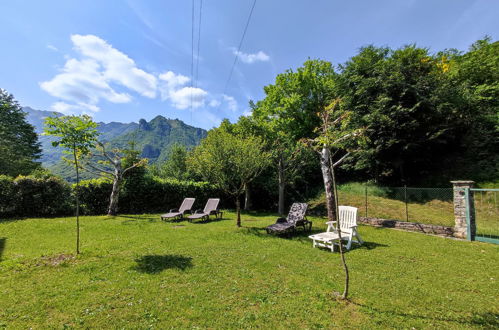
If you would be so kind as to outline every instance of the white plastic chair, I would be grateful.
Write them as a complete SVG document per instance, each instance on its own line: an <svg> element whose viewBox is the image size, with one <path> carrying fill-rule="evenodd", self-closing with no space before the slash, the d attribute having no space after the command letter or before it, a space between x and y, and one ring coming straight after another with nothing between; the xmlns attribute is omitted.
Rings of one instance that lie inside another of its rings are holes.
<svg viewBox="0 0 499 330"><path fill-rule="evenodd" d="M337 221L330 221L325 223L328 225L326 232L310 235L309 238L313 240L313 247L317 247L317 246L329 248L333 253L335 245L339 244L339 236L338 229L341 230L341 239L347 241L346 249L350 250L352 242L362 244L363 242L357 230L357 208L348 206L339 206L339 213L338 217L339 221L339 228L337 226Z"/></svg>

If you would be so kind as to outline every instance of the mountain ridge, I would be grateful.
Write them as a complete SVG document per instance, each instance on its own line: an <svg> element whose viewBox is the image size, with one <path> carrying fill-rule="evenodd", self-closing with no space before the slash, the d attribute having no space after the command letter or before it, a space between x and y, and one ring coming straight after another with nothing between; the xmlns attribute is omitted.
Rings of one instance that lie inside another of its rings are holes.
<svg viewBox="0 0 499 330"><path fill-rule="evenodd" d="M196 146L208 134L206 130L188 125L179 119L170 119L159 115L150 120L140 119L138 123L133 122L127 123L115 122L115 121L107 123L98 122L99 141L110 144L112 147L123 148L128 148L130 143L133 142L137 150L141 151L141 157L148 158L150 163L166 160L168 151L173 144L177 143L189 148ZM52 146L53 137L42 135L45 118L49 116L63 116L63 114L57 112L41 110L37 110L30 107L21 108L27 113L27 121L34 126L37 134L42 145L42 154L41 161L43 165L58 174L62 155L63 155L62 148L57 148Z"/></svg>

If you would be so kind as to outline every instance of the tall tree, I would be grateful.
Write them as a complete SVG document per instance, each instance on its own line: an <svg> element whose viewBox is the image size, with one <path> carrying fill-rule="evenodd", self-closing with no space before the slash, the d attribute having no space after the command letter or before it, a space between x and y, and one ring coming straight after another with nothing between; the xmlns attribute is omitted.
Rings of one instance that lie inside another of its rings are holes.
<svg viewBox="0 0 499 330"><path fill-rule="evenodd" d="M174 143L170 148L167 153L166 160L163 164L159 165L158 173L160 177L169 178L174 178L180 180L184 180L188 179L189 175L186 161L188 152L186 147L178 143Z"/></svg>
<svg viewBox="0 0 499 330"><path fill-rule="evenodd" d="M317 114L321 120L321 124L317 127L315 131L318 135L313 139L307 139L303 141L318 152L325 190L328 221L337 221L340 255L345 274L345 281L343 294L341 296L342 299L347 299L349 290L349 270L346 262L342 243L341 226L338 221L339 207L336 181L335 168L341 164L350 153L346 151L355 147L363 130L352 128L350 120L352 114L341 109L340 104L340 99L335 99ZM334 157L339 152L343 153L339 159L333 161Z"/></svg>
<svg viewBox="0 0 499 330"><path fill-rule="evenodd" d="M367 127L366 135L370 138L366 149L356 155L355 168L367 172L369 176L386 181L399 182L403 181L410 182L426 176L453 148L459 136L459 127L456 115L459 109L452 101L452 93L440 93L445 90L439 87L448 79L448 71L449 61L447 56L432 56L427 49L410 45L397 50L393 50L371 46L362 48L360 52L340 67L339 84L339 92L347 108L353 112L353 119L359 127Z"/></svg>
<svg viewBox="0 0 499 330"><path fill-rule="evenodd" d="M53 136L59 138L51 143L55 147L60 146L65 148L64 152L72 155L72 159L65 159L74 166L76 173L76 189L75 193L76 201L76 253L80 254L80 234L79 211L79 160L83 157L89 154L91 149L95 147L97 140L99 134L97 130L97 123L93 122L91 117L87 115L80 116L46 117L45 124L44 134Z"/></svg>
<svg viewBox="0 0 499 330"><path fill-rule="evenodd" d="M133 150L123 150L116 148L107 151L104 144L100 142L97 142L97 148L88 155L91 156L82 163L82 168L88 171L111 178L113 183L107 215L114 216L118 214L118 205L121 185L126 174L133 169L139 167L146 165L148 160L146 158L136 159L138 152ZM133 159L133 161L124 162L127 160L127 155L129 160Z"/></svg>
<svg viewBox="0 0 499 330"><path fill-rule="evenodd" d="M41 149L37 134L35 132L34 127L26 121L26 115L18 103L11 94L0 88L0 174L4 174L10 176L25 175L40 167L40 165L36 160L40 158Z"/></svg>
<svg viewBox="0 0 499 330"><path fill-rule="evenodd" d="M262 141L259 137L250 136L242 138L229 132L222 127L209 131L206 139L202 140L201 144L193 150L192 154L188 161L189 167L196 173L200 175L206 180L215 184L224 191L235 198L236 205L237 219L236 226L241 227L241 216L240 197L244 192L246 186L267 166L269 159L269 154L264 151L264 146Z"/></svg>
<svg viewBox="0 0 499 330"><path fill-rule="evenodd" d="M278 210L280 214L284 214L285 204L284 198L286 187L289 181L290 173L297 168L300 158L300 148L299 139L313 137L313 130L319 123L316 113L326 106L335 94L335 80L336 74L330 62L319 60L307 60L304 65L295 71L289 70L277 76L275 83L264 87L266 97L252 106L254 120L263 128L265 138L272 151L272 158L276 165L279 182L279 205Z"/></svg>

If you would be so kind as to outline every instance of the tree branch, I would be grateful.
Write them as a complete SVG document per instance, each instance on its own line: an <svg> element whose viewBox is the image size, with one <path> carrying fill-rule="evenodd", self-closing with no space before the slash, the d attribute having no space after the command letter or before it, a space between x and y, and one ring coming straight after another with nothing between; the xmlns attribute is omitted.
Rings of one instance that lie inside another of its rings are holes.
<svg viewBox="0 0 499 330"><path fill-rule="evenodd" d="M333 164L332 165L333 169L334 168L342 163L345 159L345 158L349 156L351 154L348 152L336 162Z"/></svg>

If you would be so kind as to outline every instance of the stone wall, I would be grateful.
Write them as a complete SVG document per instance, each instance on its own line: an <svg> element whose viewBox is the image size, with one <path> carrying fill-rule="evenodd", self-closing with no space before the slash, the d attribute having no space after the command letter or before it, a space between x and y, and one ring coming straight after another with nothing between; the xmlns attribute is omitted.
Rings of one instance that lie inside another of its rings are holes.
<svg viewBox="0 0 499 330"><path fill-rule="evenodd" d="M394 220L390 220L377 218L363 217L359 217L359 222L364 224L371 225L377 227L395 228L404 230L418 232L427 234L431 234L445 236L454 236L454 228L452 227L438 225L424 224L419 223L409 222Z"/></svg>

